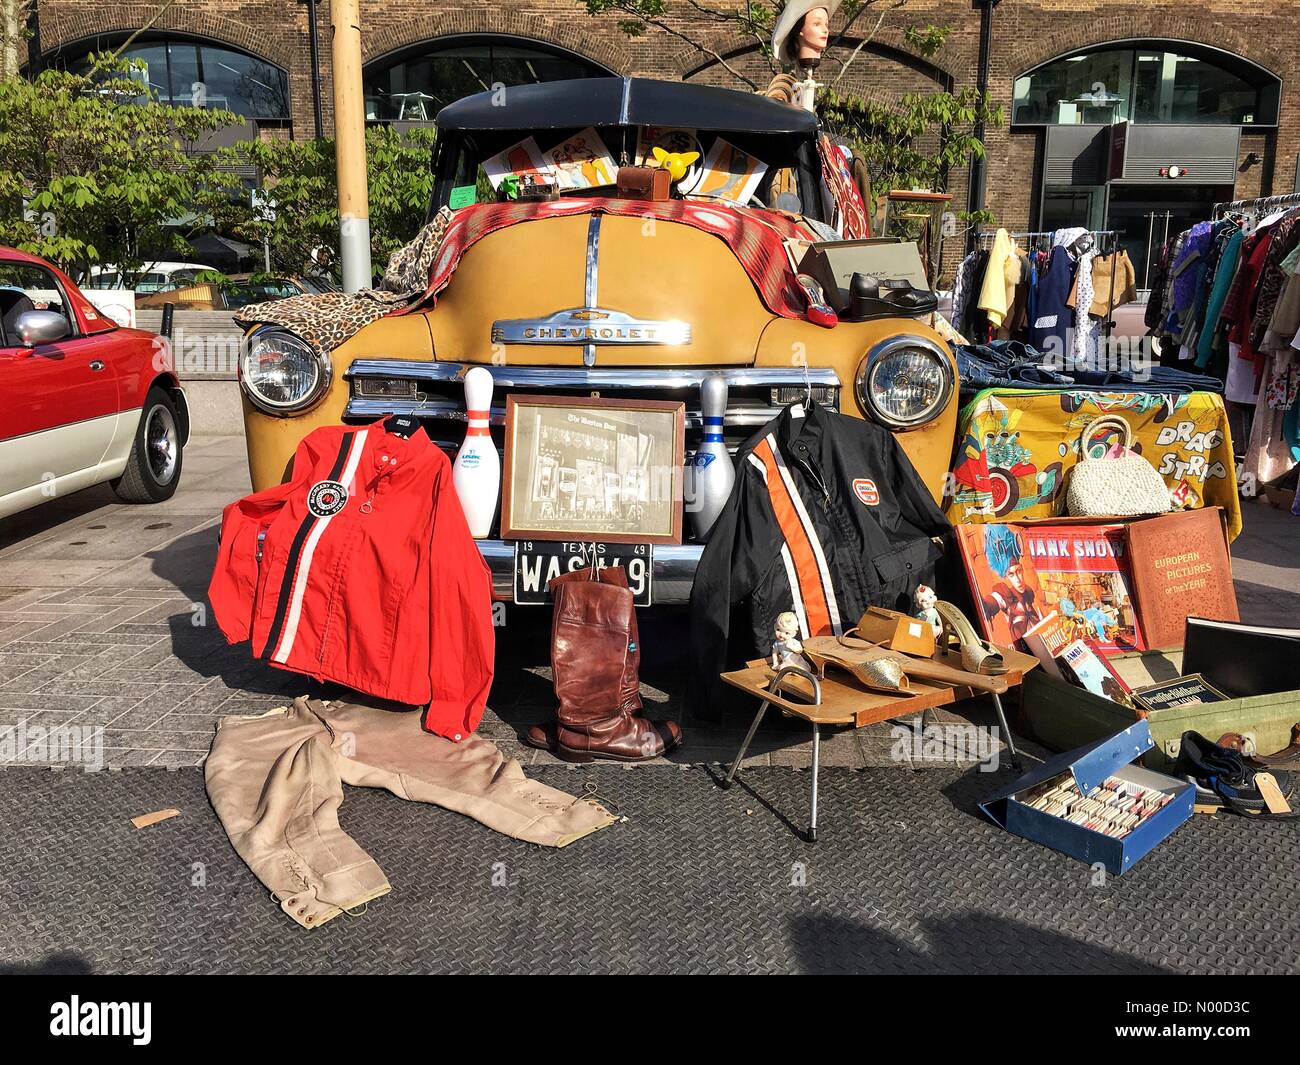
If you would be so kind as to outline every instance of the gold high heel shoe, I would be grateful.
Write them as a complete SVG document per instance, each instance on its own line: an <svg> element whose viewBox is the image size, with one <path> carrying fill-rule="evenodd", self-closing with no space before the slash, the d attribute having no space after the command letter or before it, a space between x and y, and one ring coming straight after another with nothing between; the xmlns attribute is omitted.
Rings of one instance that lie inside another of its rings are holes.
<svg viewBox="0 0 1300 1065"><path fill-rule="evenodd" d="M859 637L854 638L855 628L839 636L811 637L803 642L803 651L823 677L826 663L849 670L862 684L873 690L906 694L914 692L908 676L930 680L937 680L948 685L961 685L996 694L1004 693L1008 687L1007 681L999 676L990 676L973 671L964 671L931 659L909 656L883 648Z"/></svg>
<svg viewBox="0 0 1300 1065"><path fill-rule="evenodd" d="M969 621L954 604L938 600L935 605L942 627L939 645L941 652L950 649L950 641L955 638L959 645L963 667L969 672L990 675L1005 673L1010 671L1001 653L991 644L979 637Z"/></svg>
<svg viewBox="0 0 1300 1065"><path fill-rule="evenodd" d="M847 637L856 630L851 630L842 636L811 637L803 642L804 653L813 663L819 674L824 677L826 665L830 664L846 670L868 689L890 693L909 694L913 691L905 671L906 667L902 656L864 642L849 644Z"/></svg>

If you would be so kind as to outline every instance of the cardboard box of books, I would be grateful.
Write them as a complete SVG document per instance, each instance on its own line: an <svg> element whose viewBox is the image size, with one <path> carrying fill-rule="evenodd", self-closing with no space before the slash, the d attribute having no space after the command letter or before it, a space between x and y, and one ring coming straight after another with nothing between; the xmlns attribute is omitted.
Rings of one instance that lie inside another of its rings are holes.
<svg viewBox="0 0 1300 1065"><path fill-rule="evenodd" d="M1230 732L1242 734L1252 754L1270 755L1289 747L1293 726L1300 721L1300 690L1273 691L1238 697L1218 684L1205 659L1185 659L1182 651L1150 651L1109 657L1107 665L1132 694L1129 702L1120 702L1052 676L1047 667L1025 674L1022 690L1022 722L1032 735L1051 750L1065 751L1110 735L1141 717L1148 723L1155 745L1143 761L1157 772L1173 770L1183 733L1191 729L1213 741ZM1232 623L1233 635L1247 636L1257 627ZM1263 630L1267 634L1288 631L1300 642L1299 630ZM1228 638L1216 633L1226 646ZM1220 630L1228 623L1216 623Z"/></svg>
<svg viewBox="0 0 1300 1065"><path fill-rule="evenodd" d="M1115 733L1139 718L1147 719L1156 744L1146 763L1153 768L1172 768L1183 732L1193 729L1213 741L1228 732L1243 733L1258 754L1271 754L1289 746L1292 727L1300 721L1299 630L1264 629L1239 623L1222 511L1211 508L1137 520L1060 518L957 527L958 540L979 622L987 639L1032 652L1044 666L1024 677L1021 717L1038 741L1061 752ZM1185 665L1181 649L1186 641L1189 652Z"/></svg>
<svg viewBox="0 0 1300 1065"><path fill-rule="evenodd" d="M1193 815L1194 789L1190 783L1131 764L1153 747L1152 735L1145 720L1138 720L1119 732L1051 759L1022 776L1011 787L983 801L980 808L1001 828L1090 864L1101 862L1112 875L1123 875Z"/></svg>

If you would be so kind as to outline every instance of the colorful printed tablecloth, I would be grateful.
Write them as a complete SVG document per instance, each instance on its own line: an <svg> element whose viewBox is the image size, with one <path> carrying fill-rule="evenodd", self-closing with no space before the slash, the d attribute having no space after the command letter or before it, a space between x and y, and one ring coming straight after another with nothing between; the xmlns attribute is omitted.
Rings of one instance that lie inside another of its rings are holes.
<svg viewBox="0 0 1300 1065"><path fill-rule="evenodd" d="M1082 430L1101 414L1119 414L1127 420L1133 432L1133 449L1153 464L1172 491L1186 490L1185 508L1221 505L1227 515L1229 537L1236 538L1242 526L1230 429L1221 395L1203 392L1182 395L1049 390L991 389L979 393L961 412L957 449L946 495L947 515L953 523L978 523L1058 516L1064 513L1065 487L1071 469L1078 460ZM1118 430L1108 428L1095 434L1090 449L1100 455L1120 441Z"/></svg>

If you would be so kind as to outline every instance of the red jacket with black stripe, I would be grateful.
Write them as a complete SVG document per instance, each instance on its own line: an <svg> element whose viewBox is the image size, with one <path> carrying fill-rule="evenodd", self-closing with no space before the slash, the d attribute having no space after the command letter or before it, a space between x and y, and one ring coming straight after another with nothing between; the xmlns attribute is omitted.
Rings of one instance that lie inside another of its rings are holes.
<svg viewBox="0 0 1300 1065"><path fill-rule="evenodd" d="M814 404L805 416L800 405L789 406L738 449L734 490L711 531L697 569L691 595L692 647L695 658L694 708L707 716L726 696L717 673L770 653L776 617L787 610L797 616L801 639L817 635L839 635L854 627L869 605L912 611L917 584L934 585L935 565L952 528L892 433L881 425L840 414Z"/></svg>
<svg viewBox="0 0 1300 1065"><path fill-rule="evenodd" d="M470 735L482 716L493 674L494 643L490 573L470 535L452 479L452 464L419 428L409 438L387 430L383 421L362 427L329 426L316 429L298 445L290 481L239 500L225 507L217 562L208 591L218 625L230 643L251 639L254 653L274 666L338 683L381 699L425 707L424 725L430 731L458 741Z"/></svg>

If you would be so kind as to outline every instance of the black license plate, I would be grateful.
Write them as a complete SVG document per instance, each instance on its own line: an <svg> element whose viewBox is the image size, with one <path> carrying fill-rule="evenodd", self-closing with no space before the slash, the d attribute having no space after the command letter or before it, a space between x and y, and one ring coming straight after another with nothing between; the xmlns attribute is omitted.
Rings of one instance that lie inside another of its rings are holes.
<svg viewBox="0 0 1300 1065"><path fill-rule="evenodd" d="M519 604L544 604L552 601L546 586L553 577L591 565L593 552L599 567L620 566L625 567L636 606L652 606L652 570L653 550L651 545L641 544L528 541L516 541L514 564L514 601Z"/></svg>

